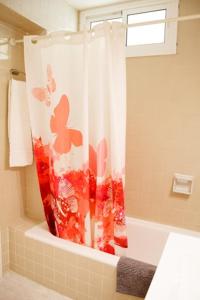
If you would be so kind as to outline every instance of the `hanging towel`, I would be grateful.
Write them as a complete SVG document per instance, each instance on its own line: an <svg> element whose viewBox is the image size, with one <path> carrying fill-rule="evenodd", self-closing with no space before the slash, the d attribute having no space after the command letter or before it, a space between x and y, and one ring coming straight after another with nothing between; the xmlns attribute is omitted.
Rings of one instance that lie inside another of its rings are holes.
<svg viewBox="0 0 200 300"><path fill-rule="evenodd" d="M145 297L152 280L156 269L156 267L152 265L139 261L127 257L121 256L118 262L117 269L117 284L116 291L120 293L131 295L138 297L144 298Z"/></svg>
<svg viewBox="0 0 200 300"><path fill-rule="evenodd" d="M10 167L18 167L22 166L31 165L33 161L33 157L32 142L30 124L29 118L28 105L26 95L26 87L24 81L19 81L11 79L9 83L8 104L8 125L9 147L10 152L9 155L9 163Z"/></svg>

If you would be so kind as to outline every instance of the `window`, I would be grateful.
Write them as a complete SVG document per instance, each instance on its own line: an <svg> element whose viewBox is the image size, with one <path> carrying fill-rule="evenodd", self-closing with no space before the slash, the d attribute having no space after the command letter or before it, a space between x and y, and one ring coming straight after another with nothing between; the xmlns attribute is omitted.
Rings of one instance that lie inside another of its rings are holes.
<svg viewBox="0 0 200 300"><path fill-rule="evenodd" d="M123 21L122 17L120 17L118 18L109 19L105 20L93 21L90 23L90 27L91 29L95 27L95 26L100 24L104 22L105 21L109 22L110 23L118 21L118 22L122 22Z"/></svg>
<svg viewBox="0 0 200 300"><path fill-rule="evenodd" d="M162 24L147 25L129 28L128 27L127 36L127 46L137 45L141 45L159 43L164 43L165 41L165 23L160 23ZM157 20L165 19L166 15L166 10L164 9L162 10L154 11L150 12L146 12L137 14L132 14L128 15L127 19L127 23L128 25L138 23L150 21Z"/></svg>
<svg viewBox="0 0 200 300"><path fill-rule="evenodd" d="M91 30L95 26L105 21L112 22L114 21L123 22L128 25L146 22L150 21L163 20L166 18L176 18L178 15L178 8L179 0L141 0L139 1L135 1L124 4L95 9L81 12L80 17L80 29L86 28ZM141 25L140 25L127 28L126 35L126 51L127 57L155 55L174 54L176 53L177 27L177 22Z"/></svg>

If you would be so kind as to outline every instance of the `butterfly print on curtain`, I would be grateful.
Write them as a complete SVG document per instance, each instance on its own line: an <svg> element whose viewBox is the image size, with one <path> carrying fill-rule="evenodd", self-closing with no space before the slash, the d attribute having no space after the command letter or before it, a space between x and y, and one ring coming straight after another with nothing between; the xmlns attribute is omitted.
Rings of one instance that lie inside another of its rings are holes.
<svg viewBox="0 0 200 300"><path fill-rule="evenodd" d="M50 122L50 126L52 133L56 134L56 139L54 144L54 148L56 152L60 154L67 153L71 150L71 148L72 144L77 147L82 145L82 135L80 131L66 127L69 115L69 103L68 99L66 95L62 95L62 96L59 103L54 110L54 114L51 118Z"/></svg>
<svg viewBox="0 0 200 300"><path fill-rule="evenodd" d="M46 217L51 233L65 239L110 253L115 255L115 244L126 249L127 243L124 208L124 190L122 178L122 174L116 178L112 178L107 162L110 157L108 142L104 136L96 145L88 144L88 161L82 163L82 168L76 169L71 168L69 169L63 165L64 171L61 175L57 173L54 167L54 162L60 159L65 155L69 155L74 147L82 147L84 138L82 132L76 129L68 128L68 120L70 112L70 104L67 95L62 95L58 104L54 109L49 121L49 126L52 133L52 138L49 144L43 144L41 137L33 139L34 149L41 194ZM54 93L56 86L55 81L52 76L51 66L48 66L47 71L49 78L50 85L43 89L42 93ZM46 102L48 97L41 100L34 96L40 91L37 88L33 90L33 96L38 100ZM89 232L90 237L89 242L86 236ZM91 221L88 226L88 219Z"/></svg>
<svg viewBox="0 0 200 300"><path fill-rule="evenodd" d="M50 65L48 65L47 68L47 83L45 87L39 87L33 88L32 93L35 98L40 101L45 103L45 105L50 106L51 102L51 95L55 92L56 88L56 83L54 77L53 79L53 75L52 70Z"/></svg>

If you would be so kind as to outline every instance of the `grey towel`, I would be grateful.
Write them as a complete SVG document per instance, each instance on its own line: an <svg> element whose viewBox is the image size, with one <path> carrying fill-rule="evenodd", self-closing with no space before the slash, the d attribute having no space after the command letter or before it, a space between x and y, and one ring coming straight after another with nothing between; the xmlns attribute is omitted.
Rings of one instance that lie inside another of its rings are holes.
<svg viewBox="0 0 200 300"><path fill-rule="evenodd" d="M144 298L145 297L155 272L156 268L155 266L139 261L126 257L122 256L119 260L117 266L117 286L116 291L120 293L131 295L138 297Z"/></svg>

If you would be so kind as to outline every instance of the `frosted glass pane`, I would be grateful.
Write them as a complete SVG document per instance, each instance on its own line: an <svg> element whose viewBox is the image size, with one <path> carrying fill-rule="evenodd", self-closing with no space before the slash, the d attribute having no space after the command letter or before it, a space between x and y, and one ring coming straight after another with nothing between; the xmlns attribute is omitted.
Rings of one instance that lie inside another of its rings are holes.
<svg viewBox="0 0 200 300"><path fill-rule="evenodd" d="M122 18L113 18L115 19L111 19L98 21L91 22L91 29L92 29L97 25L101 24L106 21L107 22L112 23L113 22L117 22L115 21L120 22L122 22Z"/></svg>
<svg viewBox="0 0 200 300"><path fill-rule="evenodd" d="M128 28L127 35L127 46L136 45L143 45L147 44L164 43L165 41L165 23L161 24L159 24L147 25L135 27ZM155 11L136 14L128 15L128 24L138 23L143 22L156 20L165 19L166 15L166 10L158 10L160 11Z"/></svg>

